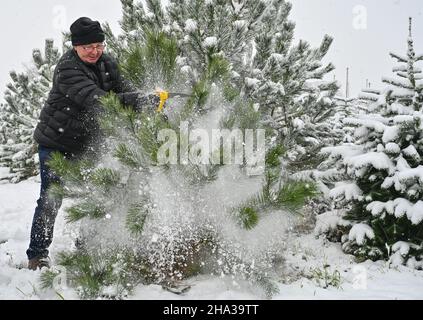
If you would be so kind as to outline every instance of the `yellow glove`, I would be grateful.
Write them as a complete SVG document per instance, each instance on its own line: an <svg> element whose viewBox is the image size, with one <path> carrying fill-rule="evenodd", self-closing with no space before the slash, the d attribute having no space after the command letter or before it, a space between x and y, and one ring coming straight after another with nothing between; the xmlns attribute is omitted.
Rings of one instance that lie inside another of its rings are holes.
<svg viewBox="0 0 423 320"><path fill-rule="evenodd" d="M169 97L169 92L162 90L157 90L155 93L156 95L160 97L160 101L159 106L157 110L157 112L161 112L163 109L165 104Z"/></svg>

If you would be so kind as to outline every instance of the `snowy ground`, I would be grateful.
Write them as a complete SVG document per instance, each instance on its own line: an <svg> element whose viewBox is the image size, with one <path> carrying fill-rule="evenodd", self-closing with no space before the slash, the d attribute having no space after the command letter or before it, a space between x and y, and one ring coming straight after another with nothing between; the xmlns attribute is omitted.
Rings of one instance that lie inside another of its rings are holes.
<svg viewBox="0 0 423 320"><path fill-rule="evenodd" d="M282 280L279 286L280 293L272 298L276 300L292 299L423 299L423 272L404 268L391 268L384 262L368 262L358 265L354 263L352 257L343 254L337 244L329 243L312 235L294 238L287 256L287 268L294 278ZM33 272L25 269L26 261L25 251L27 247L32 217L39 190L39 182L34 178L18 184L0 183L0 299L60 299L61 297L53 290L43 291L39 286L40 271ZM131 299L150 300L185 300L252 300L264 299L260 291L247 284L228 278L202 276L187 281L192 286L189 291L181 295L174 294L154 285L137 287ZM55 253L71 248L73 242L71 229L66 225L60 212L56 225L54 242L51 248L53 264ZM77 299L76 293L71 289L64 288L59 293L65 299ZM324 282L328 282L340 278L340 283L326 286ZM0 168L0 175L6 173L5 169Z"/></svg>

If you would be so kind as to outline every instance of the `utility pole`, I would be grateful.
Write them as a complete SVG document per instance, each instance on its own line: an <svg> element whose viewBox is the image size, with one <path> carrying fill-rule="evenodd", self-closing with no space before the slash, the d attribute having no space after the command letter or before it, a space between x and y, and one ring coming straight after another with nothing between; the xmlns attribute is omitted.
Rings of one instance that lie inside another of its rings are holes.
<svg viewBox="0 0 423 320"><path fill-rule="evenodd" d="M349 68L347 68L346 73L346 98L349 98Z"/></svg>

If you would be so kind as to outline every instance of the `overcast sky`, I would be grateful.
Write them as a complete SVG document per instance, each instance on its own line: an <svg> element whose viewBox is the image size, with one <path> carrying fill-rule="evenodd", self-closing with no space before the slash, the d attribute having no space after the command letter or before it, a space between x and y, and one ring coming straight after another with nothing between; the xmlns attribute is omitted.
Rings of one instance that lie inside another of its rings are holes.
<svg viewBox="0 0 423 320"><path fill-rule="evenodd" d="M296 35L317 46L325 33L334 37L334 41L325 61L332 61L337 69L335 73L337 79L345 86L346 68L350 67L350 91L352 95L358 94L361 89L366 87L366 78L370 82L372 87L381 87L381 76L389 76L395 61L390 58L389 52L394 52L405 55L407 47L408 25L408 17L413 17L413 34L417 53L423 53L423 0L364 0L360 1L354 0L292 0L293 6L291 18L296 24ZM342 87L343 93L346 87Z"/></svg>
<svg viewBox="0 0 423 320"><path fill-rule="evenodd" d="M357 94L366 84L367 78L373 87L380 87L380 77L390 74L393 62L388 55L391 50L404 55L406 48L406 39L408 32L408 16L414 17L414 34L416 51L423 54L423 0L292 0L293 6L291 18L296 24L296 38L307 40L314 46L318 46L325 33L336 38L325 61L334 63L337 69L333 75L344 85L346 68L350 68L351 95ZM71 23L81 16L88 16L101 22L108 21L117 33L119 29L118 21L121 14L120 0L44 0L40 1L28 0L2 0L0 6L0 26L2 41L2 50L0 50L0 93L2 97L6 83L9 82L9 70L23 71L25 63L31 61L32 48L43 48L45 38L52 38L60 45L62 31L68 30Z"/></svg>

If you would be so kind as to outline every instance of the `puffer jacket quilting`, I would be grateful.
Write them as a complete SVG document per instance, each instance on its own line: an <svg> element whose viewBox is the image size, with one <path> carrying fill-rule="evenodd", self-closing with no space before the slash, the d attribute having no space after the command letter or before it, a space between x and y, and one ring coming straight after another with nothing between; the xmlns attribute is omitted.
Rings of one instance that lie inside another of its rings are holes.
<svg viewBox="0 0 423 320"><path fill-rule="evenodd" d="M53 85L48 98L41 112L39 122L34 133L34 138L40 145L66 152L77 154L83 151L91 139L99 132L96 116L101 110L98 99L111 91L121 94L132 89L121 79L117 63L110 55L104 53L95 65L86 64L80 59L75 51L72 49L63 55L55 69L53 80Z"/></svg>

